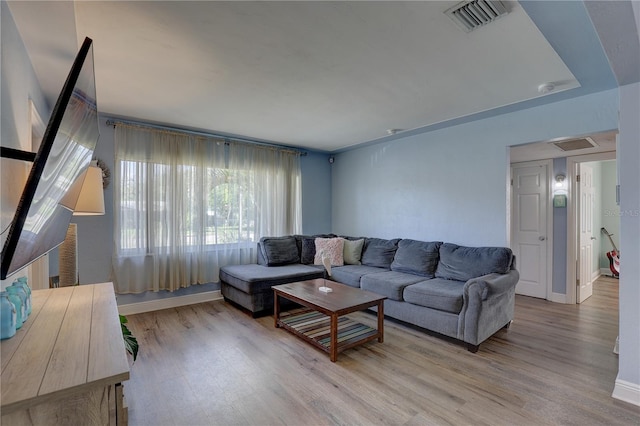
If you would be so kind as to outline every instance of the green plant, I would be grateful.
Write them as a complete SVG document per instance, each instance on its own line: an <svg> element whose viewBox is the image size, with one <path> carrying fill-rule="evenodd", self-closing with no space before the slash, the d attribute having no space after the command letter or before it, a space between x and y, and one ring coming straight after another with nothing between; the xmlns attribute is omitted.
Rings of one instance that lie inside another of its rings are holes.
<svg viewBox="0 0 640 426"><path fill-rule="evenodd" d="M125 325L128 321L126 317L122 315L119 315L122 332L124 341L125 347L128 353L130 353L133 357L133 361L135 362L138 353L139 347L137 339L132 334L128 327Z"/></svg>

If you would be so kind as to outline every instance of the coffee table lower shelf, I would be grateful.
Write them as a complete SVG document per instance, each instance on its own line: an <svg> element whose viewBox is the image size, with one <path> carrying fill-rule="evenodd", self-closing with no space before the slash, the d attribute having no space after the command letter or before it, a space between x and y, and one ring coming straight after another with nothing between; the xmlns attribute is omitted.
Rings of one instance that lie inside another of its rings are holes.
<svg viewBox="0 0 640 426"><path fill-rule="evenodd" d="M331 354L331 336L330 317L312 309L302 308L287 312L283 312L278 320L278 325L326 352ZM379 335L377 330L354 320L345 315L338 318L337 353L342 351L372 340L378 339Z"/></svg>

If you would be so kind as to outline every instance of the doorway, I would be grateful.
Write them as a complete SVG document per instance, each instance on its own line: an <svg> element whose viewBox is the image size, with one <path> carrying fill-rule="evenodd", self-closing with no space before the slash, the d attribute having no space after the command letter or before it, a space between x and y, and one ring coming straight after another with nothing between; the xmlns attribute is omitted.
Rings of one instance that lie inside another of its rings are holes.
<svg viewBox="0 0 640 426"><path fill-rule="evenodd" d="M600 182L600 163L604 164L608 162L610 181L605 184L602 190L597 184L593 194L594 210L591 215L599 220L592 223L588 241L592 241L591 250L592 264L584 269L592 272L591 276L594 280L599 274L607 276L603 260L606 252L611 250L607 237L599 231L603 223L614 230L608 230L614 234L618 233L619 225L610 225L611 221L619 220L619 209L613 208L610 201L603 203L604 198L615 199L615 188L617 177L615 161L616 155L616 130L599 134L579 137L591 143L585 148L567 150L567 146L574 145L575 139L566 139L520 145L510 147L510 164L512 173L514 165L534 164L541 161L549 162L548 174L549 192L547 196L548 225L552 227L546 238L548 263L546 267L548 280L546 297L540 294L534 297L541 297L554 302L572 304L577 303L579 295L576 286L579 273L578 215L580 211L576 183L578 172L578 164L593 162L596 166L596 181ZM509 215L511 248L517 253L516 219L514 209L517 199L512 189L508 195L510 210ZM529 273L526 268L537 269L538 263L524 264L525 260L522 255L517 259L518 270ZM584 287L583 295L588 294L588 288ZM538 237L546 236L541 233ZM617 238L615 242L619 246Z"/></svg>
<svg viewBox="0 0 640 426"><path fill-rule="evenodd" d="M552 165L550 160L543 160L511 164L511 221L512 225L511 234L511 247L517 261L520 279L516 287L516 293L537 298L548 299L551 293L552 271L551 247L552 241L552 219L548 207L550 187L549 182Z"/></svg>
<svg viewBox="0 0 640 426"><path fill-rule="evenodd" d="M568 203L567 250L567 303L580 303L588 298L592 291L592 282L600 276L611 276L606 253L612 250L611 244L607 236L602 230L603 228L613 235L614 245L618 241L619 225L619 209L616 196L617 174L616 156L615 151L567 158L567 170L571 184L570 199L576 201Z"/></svg>

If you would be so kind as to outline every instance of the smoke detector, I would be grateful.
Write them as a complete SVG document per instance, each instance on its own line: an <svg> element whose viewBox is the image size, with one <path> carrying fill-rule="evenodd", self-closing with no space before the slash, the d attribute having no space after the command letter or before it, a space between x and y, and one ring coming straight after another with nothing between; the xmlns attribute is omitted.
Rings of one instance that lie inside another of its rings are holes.
<svg viewBox="0 0 640 426"><path fill-rule="evenodd" d="M508 13L508 11L503 3L497 0L472 0L460 3L444 12L451 19L465 32L470 32L479 27L487 24Z"/></svg>
<svg viewBox="0 0 640 426"><path fill-rule="evenodd" d="M542 94L546 94L552 92L556 88L555 84L551 83L543 83L538 86L538 92Z"/></svg>

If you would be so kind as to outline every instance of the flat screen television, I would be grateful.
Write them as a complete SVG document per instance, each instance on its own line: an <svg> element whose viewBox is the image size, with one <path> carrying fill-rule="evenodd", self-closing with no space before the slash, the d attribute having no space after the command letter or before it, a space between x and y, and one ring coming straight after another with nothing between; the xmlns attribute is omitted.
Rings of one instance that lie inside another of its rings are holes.
<svg viewBox="0 0 640 426"><path fill-rule="evenodd" d="M85 38L54 107L38 151L35 157L3 246L0 273L0 279L5 279L60 245L64 240L73 212L79 191L73 189L80 187L86 170L90 164L99 135L92 40ZM1 156L18 159L27 159L29 153L3 148Z"/></svg>

